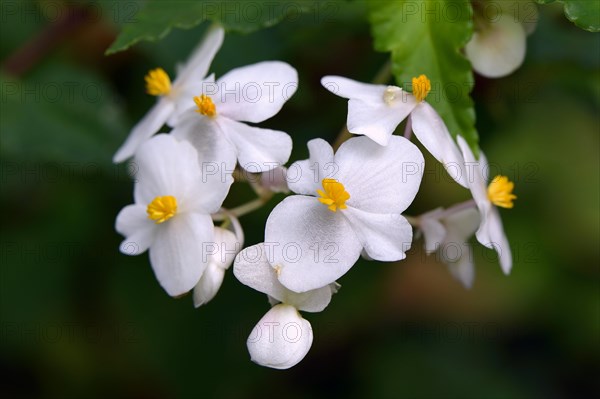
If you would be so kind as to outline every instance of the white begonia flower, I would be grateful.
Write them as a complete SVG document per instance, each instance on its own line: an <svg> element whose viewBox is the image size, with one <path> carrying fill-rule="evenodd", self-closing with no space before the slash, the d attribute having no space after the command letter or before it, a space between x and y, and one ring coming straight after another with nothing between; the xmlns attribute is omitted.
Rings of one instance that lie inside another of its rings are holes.
<svg viewBox="0 0 600 399"><path fill-rule="evenodd" d="M266 61L232 70L214 83L205 84L193 99L198 108L185 112L171 132L176 138L190 141L198 150L200 158L215 165L222 171L232 171L236 162L224 162L222 156L215 156L214 148L222 149L228 154L227 159L237 159L242 168L255 173L271 170L288 162L292 147L292 141L289 135L284 132L250 126L242 122L258 123L270 118L279 112L283 105L296 91L298 84L298 78L296 70L286 63L277 61Z"/></svg>
<svg viewBox="0 0 600 399"><path fill-rule="evenodd" d="M475 274L472 249L468 241L475 233L480 223L479 211L471 207L453 212L439 208L419 216L418 226L424 237L425 249L428 254L436 252L442 262L446 264L454 278L458 279L467 289L472 286Z"/></svg>
<svg viewBox="0 0 600 399"><path fill-rule="evenodd" d="M232 215L227 215L235 232L219 227L214 227L214 243L206 248L206 254L209 255L209 261L207 266L200 279L194 288L193 293L194 306L197 308L207 303L212 300L222 285L226 270L230 267L236 256L242 248L244 243L244 235L238 220Z"/></svg>
<svg viewBox="0 0 600 399"><path fill-rule="evenodd" d="M137 255L149 249L150 263L159 282L169 295L178 296L190 291L198 282L209 262L205 247L214 243L214 229L212 220L210 215L219 209L228 192L233 180L230 175L223 180L218 176L202 176L197 153L192 145L186 142L178 142L172 135L160 134L145 142L136 153L135 161L138 166L134 191L135 204L126 206L118 215L116 221L116 230L126 237L121 246L121 252L131 255Z"/></svg>
<svg viewBox="0 0 600 399"><path fill-rule="evenodd" d="M538 16L536 4L532 1L481 3L480 7L475 9L474 17L475 29L472 37L465 47L465 54L471 62L473 69L481 75L490 78L498 78L508 75L513 72L523 63L526 52L526 38L535 28Z"/></svg>
<svg viewBox="0 0 600 399"><path fill-rule="evenodd" d="M207 77L206 75L213 59L222 44L224 36L224 29L219 26L212 26L208 31L204 38L185 65L179 69L176 79L172 82L166 72L161 68L152 69L145 77L147 93L158 97L158 101L150 110L134 127L126 140L113 157L113 162L120 163L132 157L141 144L151 137L166 123L173 127L182 112L194 105L189 101L201 88L204 81L213 81L215 77Z"/></svg>
<svg viewBox="0 0 600 399"><path fill-rule="evenodd" d="M363 83L339 76L326 76L321 79L322 85L332 93L349 100L348 104L347 127L350 133L366 136L382 146L386 146L398 125L410 115L412 130L417 138L436 160L442 163L452 178L463 186L467 187L463 165L462 155L440 116L425 100L431 88L431 84L425 74L412 79L413 93L409 93L396 86L379 85Z"/></svg>
<svg viewBox="0 0 600 399"><path fill-rule="evenodd" d="M330 284L320 288L302 293L293 292L285 287L279 282L277 270L273 268L269 260L270 256L269 249L262 243L245 249L236 256L234 267L234 274L240 282L260 292L267 294L273 306L261 319L254 328L247 341L247 345L252 361L263 366L279 369L287 369L299 363L309 351L313 340L311 324L300 315L298 311L315 312L320 312L329 304L332 294L336 292L339 286L335 284Z"/></svg>
<svg viewBox="0 0 600 399"><path fill-rule="evenodd" d="M517 198L512 192L514 188L514 183L509 181L507 177L498 175L487 185L489 166L484 155L480 150L479 160L476 159L470 147L462 137L458 135L458 143L464 155L465 166L467 171L469 187L480 214L481 222L476 233L476 238L483 245L498 252L501 267L505 274L509 274L512 267L512 255L497 207L513 208L513 201Z"/></svg>
<svg viewBox="0 0 600 399"><path fill-rule="evenodd" d="M355 137L344 142L335 155L330 145L322 139L311 140L308 144L310 159L293 163L288 170L287 176L289 189L298 195L289 196L276 206L268 218L265 233L265 245L273 246L272 266L277 270L280 282L287 288L296 292L304 292L330 284L347 272L355 264L363 249L373 259L383 261L395 261L403 259L412 239L412 227L401 214L412 202L418 190L423 172L423 156L414 144L402 137L394 136L384 148L366 137Z"/></svg>

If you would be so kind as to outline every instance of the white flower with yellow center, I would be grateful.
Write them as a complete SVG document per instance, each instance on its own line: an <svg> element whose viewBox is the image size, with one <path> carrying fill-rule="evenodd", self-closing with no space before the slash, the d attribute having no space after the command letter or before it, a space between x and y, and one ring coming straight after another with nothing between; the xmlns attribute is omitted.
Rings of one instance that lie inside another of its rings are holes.
<svg viewBox="0 0 600 399"><path fill-rule="evenodd" d="M422 176L423 157L415 145L401 137L393 136L385 148L364 137L352 138L343 143L335 155L330 145L322 139L311 140L308 144L310 159L291 164L287 176L289 189L298 195L288 197L275 207L267 221L265 233L265 245L273 251L271 263L278 273L280 282L289 289L298 292L304 292L330 284L348 271L358 259L363 249L370 258L382 261L395 261L403 259L412 239L412 227L401 214L410 204L418 191Z"/></svg>
<svg viewBox="0 0 600 399"><path fill-rule="evenodd" d="M480 214L481 222L476 233L476 238L482 245L497 251L502 269L507 275L512 267L512 255L497 207L512 208L513 202L517 197L513 193L514 183L509 181L506 176L497 176L487 185L489 166L484 155L480 150L479 160L477 160L469 146L462 137L458 135L458 143L463 153L467 174L467 178L472 195Z"/></svg>
<svg viewBox="0 0 600 399"><path fill-rule="evenodd" d="M398 125L410 115L411 127L416 137L431 154L435 158L444 165L451 177L463 186L467 188L461 153L440 116L425 100L431 89L431 82L424 74L412 79L413 94L409 93L396 86L368 84L337 76L326 76L321 79L322 85L334 94L349 99L348 104L347 127L350 133L366 136L382 146L386 146Z"/></svg>
<svg viewBox="0 0 600 399"><path fill-rule="evenodd" d="M195 103L196 107L182 115L172 132L177 139L190 141L196 148L204 161L213 163L223 170L233 171L236 158L242 168L257 173L271 170L288 162L292 147L292 141L288 134L284 132L250 126L242 122L260 123L277 114L286 102L297 89L298 79L296 70L286 63L277 61L266 61L232 70L214 83L204 85L203 91L200 91L188 100Z"/></svg>
<svg viewBox="0 0 600 399"><path fill-rule="evenodd" d="M215 55L222 45L224 32L220 26L213 26L208 32L203 40L187 62L178 72L177 77L173 82L163 68L152 69L145 77L147 94L158 97L158 101L151 109L134 127L125 142L114 155L113 160L116 163L122 162L133 156L141 144L152 136L166 123L172 126L181 114L192 105L189 101L200 89L204 81L213 81L214 78L205 76Z"/></svg>
<svg viewBox="0 0 600 399"><path fill-rule="evenodd" d="M479 213L472 204L468 208L454 210L453 208L445 209L439 208L420 216L417 220L417 224L424 237L425 249L428 254L437 253L441 261L447 265L452 275L468 289L472 286L475 274L472 249L468 242L478 228L480 223Z"/></svg>
<svg viewBox="0 0 600 399"><path fill-rule="evenodd" d="M159 282L169 295L178 296L190 291L198 282L209 263L210 258L207 247L215 243L213 222L210 215L219 209L228 192L233 180L230 176L202 176L196 150L188 142L179 142L170 135L160 134L145 142L136 153L135 161L138 166L134 191L135 203L122 209L116 220L116 230L126 237L121 246L121 252L131 255L138 255L149 249L150 263Z"/></svg>
<svg viewBox="0 0 600 399"><path fill-rule="evenodd" d="M277 272L271 265L269 261L269 249L262 243L245 249L236 257L234 267L234 274L240 282L260 292L267 294L273 306L255 326L247 341L247 345L252 361L263 366L279 369L287 369L294 366L302 360L308 352L312 344L313 338L312 328L309 322L301 317L299 311L314 312L320 312L329 304L332 294L337 292L338 284L332 284L302 293L293 292L285 287L279 282Z"/></svg>

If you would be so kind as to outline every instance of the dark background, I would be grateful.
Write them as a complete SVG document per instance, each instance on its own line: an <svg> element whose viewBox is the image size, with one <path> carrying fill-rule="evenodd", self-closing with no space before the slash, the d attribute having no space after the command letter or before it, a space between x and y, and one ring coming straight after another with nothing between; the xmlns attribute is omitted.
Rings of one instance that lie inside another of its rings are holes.
<svg viewBox="0 0 600 399"><path fill-rule="evenodd" d="M251 363L244 343L253 326L269 308L265 296L238 283L229 270L219 295L205 307L195 310L190 296L176 300L168 297L155 280L146 254L130 258L117 252L121 238L114 230L114 219L121 208L132 202L133 186L125 166L112 166L111 156L155 99L145 94L143 77L149 69L162 65L173 77L175 63L186 59L208 25L185 31L176 29L162 41L137 45L132 50L107 57L102 54L118 33L118 25L135 16L135 2L102 2L102 15L88 15L71 2L19 2L14 14L3 0L0 49L2 64L1 155L0 396L5 397L276 397L539 398L591 397L600 393L597 376L600 347L599 225L599 166L600 36L582 31L566 20L559 5L542 7L537 30L529 37L526 61L518 71L506 78L491 80L477 77L474 97L482 146L493 166L516 182L516 208L501 211L515 259L512 275L503 276L494 253L474 243L477 271L474 287L466 291L434 257L423 254L421 241L415 241L406 261L394 264L361 261L339 281L343 287L323 313L303 315L312 323L315 339L311 350L302 363L287 372L263 368ZM346 103L319 86L320 76L337 74L364 81L371 80L388 56L375 53L361 4L353 3L324 18L310 14L250 35L228 34L211 68L218 76L235 67L270 59L287 61L300 72L300 89L278 115L261 126L284 130L292 136L295 145L291 161L307 157L306 140L320 136L332 142L346 119ZM470 198L468 192L455 185L428 156L428 173L409 215ZM262 241L266 216L284 195L277 195L266 207L241 219L249 245ZM234 206L253 198L249 187L236 183L225 205Z"/></svg>

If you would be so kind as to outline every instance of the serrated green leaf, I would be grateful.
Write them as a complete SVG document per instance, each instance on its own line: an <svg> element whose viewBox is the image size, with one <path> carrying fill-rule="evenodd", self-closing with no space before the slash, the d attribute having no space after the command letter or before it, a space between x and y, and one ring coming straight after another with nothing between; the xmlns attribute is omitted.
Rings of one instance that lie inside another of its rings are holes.
<svg viewBox="0 0 600 399"><path fill-rule="evenodd" d="M585 30L592 32L600 32L600 0L560 0L558 1L564 5L564 11L567 18L577 26ZM536 0L541 4L547 4L555 2L555 0Z"/></svg>
<svg viewBox="0 0 600 399"><path fill-rule="evenodd" d="M430 0L419 2L402 0L388 1L371 0L369 4L369 18L376 51L391 52L392 72L398 84L409 90L411 78L424 74L431 80L432 88L427 100L438 112L454 137L458 134L463 136L477 154L478 135L475 126L475 113L472 100L469 95L474 83L470 63L460 52L472 35L472 11L470 2L457 0Z"/></svg>
<svg viewBox="0 0 600 399"><path fill-rule="evenodd" d="M115 41L106 51L107 55L125 50L142 40L155 41L165 37L173 28L190 29L205 21L212 21L222 24L226 30L247 33L263 28L272 26L287 18L294 20L301 14L318 8L322 3L318 1L266 0L248 2L237 0L226 0L206 2L202 1L178 0L171 1L163 0L150 0L137 14L134 21L125 24L122 31Z"/></svg>

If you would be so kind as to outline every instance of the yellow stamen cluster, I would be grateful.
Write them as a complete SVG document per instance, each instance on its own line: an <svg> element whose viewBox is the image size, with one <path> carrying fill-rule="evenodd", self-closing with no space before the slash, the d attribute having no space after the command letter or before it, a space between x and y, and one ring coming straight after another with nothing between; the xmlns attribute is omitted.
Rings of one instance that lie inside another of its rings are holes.
<svg viewBox="0 0 600 399"><path fill-rule="evenodd" d="M166 196L158 196L149 204L147 208L148 218L154 220L158 224L162 223L173 217L177 211L177 202L175 197L170 195Z"/></svg>
<svg viewBox="0 0 600 399"><path fill-rule="evenodd" d="M206 116L213 117L216 115L216 107L214 103L210 97L206 95L202 94L202 95L193 97L194 101L197 106L196 112Z"/></svg>
<svg viewBox="0 0 600 399"><path fill-rule="evenodd" d="M161 68L155 68L157 69L150 70L145 77L146 86L146 90L148 94L156 96L165 95L169 94L171 90L171 82L169 77L167 73Z"/></svg>
<svg viewBox="0 0 600 399"><path fill-rule="evenodd" d="M345 203L350 198L350 194L346 191L343 184L334 179L329 179L327 178L322 180L322 183L324 191L319 189L317 192L321 198L317 199L323 204L328 205L328 209L333 212L336 212L338 208L341 209L346 209L347 207Z"/></svg>
<svg viewBox="0 0 600 399"><path fill-rule="evenodd" d="M487 194L489 199L494 205L505 208L513 208L514 205L513 202L517 197L512 192L514 188L514 183L512 182L505 176L498 175L493 179L489 185L487 190Z"/></svg>
<svg viewBox="0 0 600 399"><path fill-rule="evenodd" d="M431 83L429 79L425 75L421 75L418 77L412 77L412 92L418 102L422 101L426 98L429 93L431 89Z"/></svg>

